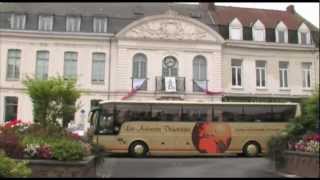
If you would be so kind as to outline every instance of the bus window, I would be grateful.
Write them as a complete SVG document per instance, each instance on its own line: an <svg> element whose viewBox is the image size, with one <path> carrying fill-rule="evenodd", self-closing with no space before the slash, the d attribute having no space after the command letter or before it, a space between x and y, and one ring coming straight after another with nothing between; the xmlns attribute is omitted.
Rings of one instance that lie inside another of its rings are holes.
<svg viewBox="0 0 320 180"><path fill-rule="evenodd" d="M212 121L212 110L211 106L207 106L191 105L184 105L183 107L182 120L185 121Z"/></svg>
<svg viewBox="0 0 320 180"><path fill-rule="evenodd" d="M244 112L245 114L244 119L245 117L244 121L249 122L271 122L273 118L272 109L272 107L271 106L261 105L247 105L249 106L244 106Z"/></svg>
<svg viewBox="0 0 320 180"><path fill-rule="evenodd" d="M229 122L242 122L244 118L243 106L241 105L226 105L222 106L219 105L215 106L214 107L214 114L217 115L215 114L219 115L219 113L222 117L222 121Z"/></svg>
<svg viewBox="0 0 320 180"><path fill-rule="evenodd" d="M152 118L150 118L154 121L180 121L181 117L181 105L152 105Z"/></svg>
<svg viewBox="0 0 320 180"><path fill-rule="evenodd" d="M276 122L287 122L291 119L295 117L296 106L273 106L273 121Z"/></svg>
<svg viewBox="0 0 320 180"><path fill-rule="evenodd" d="M118 112L116 120L116 124L119 126L121 126L121 124L127 121L146 121L150 120L150 116L149 118L150 112L150 105L146 104L118 104L116 107L116 108Z"/></svg>
<svg viewBox="0 0 320 180"><path fill-rule="evenodd" d="M214 114L213 112L214 117L213 115L213 121L218 122L222 122L223 120L223 111L224 109L222 105L214 105L213 108Z"/></svg>

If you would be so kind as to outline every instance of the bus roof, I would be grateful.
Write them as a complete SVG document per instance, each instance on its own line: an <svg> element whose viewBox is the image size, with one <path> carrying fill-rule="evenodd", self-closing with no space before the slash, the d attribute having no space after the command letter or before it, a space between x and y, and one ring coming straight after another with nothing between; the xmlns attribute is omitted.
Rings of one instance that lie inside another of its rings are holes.
<svg viewBox="0 0 320 180"><path fill-rule="evenodd" d="M100 101L99 104L109 104L113 103L120 104L177 104L196 105L240 105L244 104L249 105L297 105L300 103L290 102L218 102L198 101L176 101L172 100L168 101L162 100L143 100L139 101L127 100L107 100L105 101Z"/></svg>

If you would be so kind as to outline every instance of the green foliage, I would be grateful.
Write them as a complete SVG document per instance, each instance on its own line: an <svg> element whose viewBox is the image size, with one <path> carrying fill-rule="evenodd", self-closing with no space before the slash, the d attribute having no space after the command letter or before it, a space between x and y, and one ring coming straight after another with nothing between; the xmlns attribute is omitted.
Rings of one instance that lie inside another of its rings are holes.
<svg viewBox="0 0 320 180"><path fill-rule="evenodd" d="M319 96L319 92L320 91L316 90L314 95L303 101L301 105L302 113L300 117L297 117L293 119L289 122L288 127L284 130L290 137L297 138L302 137L304 134L315 133L317 128L317 123L319 123Z"/></svg>
<svg viewBox="0 0 320 180"><path fill-rule="evenodd" d="M34 122L39 122L42 126L46 127L50 125L54 125L55 126L59 125L57 121L58 118L61 118L63 127L66 127L70 121L72 116L77 109L75 105L76 100L80 97L80 91L77 90L75 86L76 80L64 80L63 77L54 77L47 79L49 80L33 79L28 77L23 82L27 89L27 92L30 96L33 102L33 106Z"/></svg>
<svg viewBox="0 0 320 180"><path fill-rule="evenodd" d="M17 162L14 160L8 157L2 152L0 150L0 177L30 177L32 173L30 168L27 167L27 161Z"/></svg>
<svg viewBox="0 0 320 180"><path fill-rule="evenodd" d="M56 142L51 144L51 145L53 149L53 158L59 160L80 160L83 158L85 150L84 149L80 142L63 139L61 140Z"/></svg>
<svg viewBox="0 0 320 180"><path fill-rule="evenodd" d="M285 162L284 155L283 157L283 152L288 149L288 140L289 142L288 136L284 136L278 135L280 136L272 136L267 143L268 152L267 154L268 158L272 159L276 164L276 168L279 168L283 166Z"/></svg>

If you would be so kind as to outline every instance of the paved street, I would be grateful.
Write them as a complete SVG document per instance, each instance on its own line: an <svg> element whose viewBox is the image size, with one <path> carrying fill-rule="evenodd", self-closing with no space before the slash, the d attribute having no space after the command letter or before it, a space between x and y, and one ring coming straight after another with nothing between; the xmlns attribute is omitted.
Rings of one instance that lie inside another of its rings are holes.
<svg viewBox="0 0 320 180"><path fill-rule="evenodd" d="M146 158L140 159L125 157L106 157L102 165L97 168L97 175L100 177L280 177L272 172L272 167L268 160L264 158L228 157L196 157L192 158L188 157L180 158L161 157Z"/></svg>

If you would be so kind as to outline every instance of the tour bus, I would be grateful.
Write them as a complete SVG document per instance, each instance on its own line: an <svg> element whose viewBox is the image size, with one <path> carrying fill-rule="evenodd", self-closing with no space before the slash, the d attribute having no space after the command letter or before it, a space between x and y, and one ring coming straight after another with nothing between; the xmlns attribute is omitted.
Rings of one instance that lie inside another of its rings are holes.
<svg viewBox="0 0 320 180"><path fill-rule="evenodd" d="M137 102L120 100L122 101L104 101L99 104L99 107L92 109L89 116L90 126L88 133L94 143L102 145L107 152L114 153L127 153L135 157L167 155L181 156L200 155L232 155L243 154L247 156L258 156L266 153L266 145L268 140L271 136L275 135L285 128L289 120L300 115L300 107L298 103L269 103L235 102L214 102L210 103L198 102L172 101L149 101Z"/></svg>

